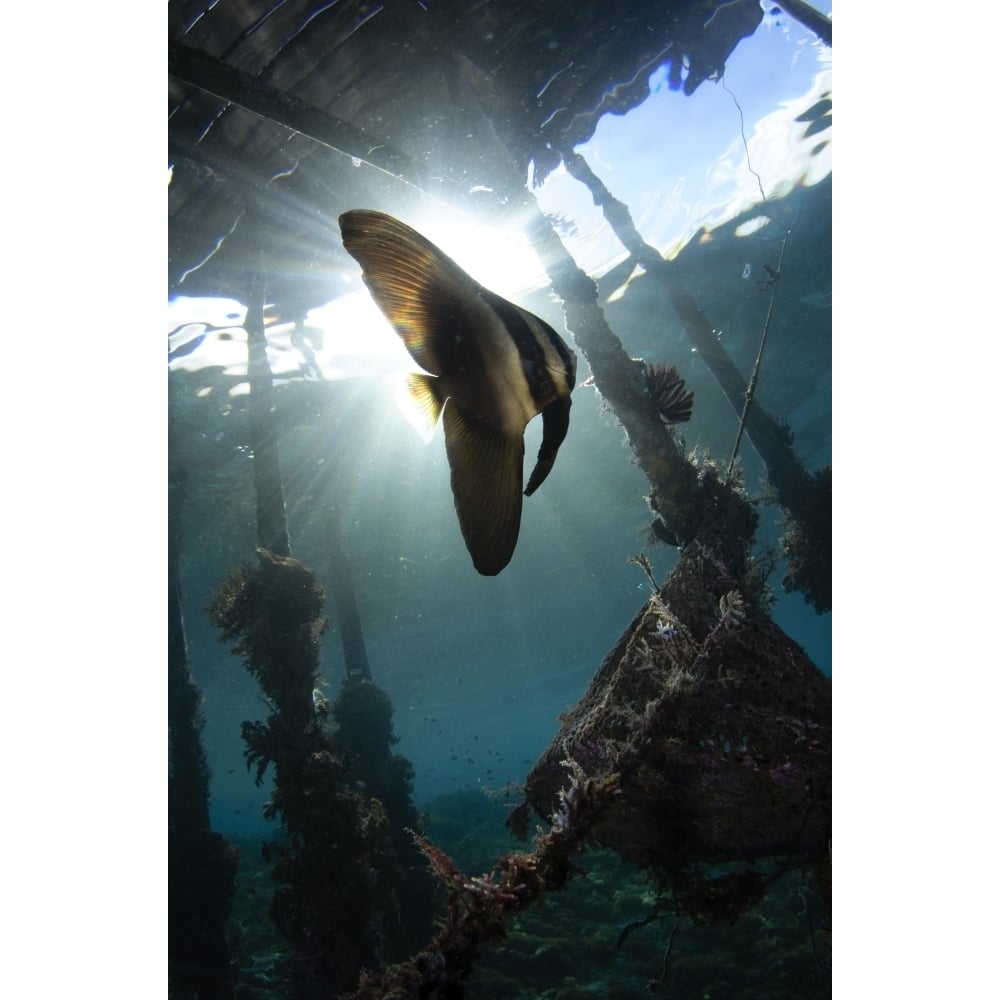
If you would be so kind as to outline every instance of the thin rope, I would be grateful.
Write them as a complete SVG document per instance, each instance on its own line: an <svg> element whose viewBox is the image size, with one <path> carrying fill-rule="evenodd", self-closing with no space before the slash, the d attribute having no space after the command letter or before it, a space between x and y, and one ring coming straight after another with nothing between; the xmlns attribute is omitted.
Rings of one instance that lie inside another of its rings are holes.
<svg viewBox="0 0 1000 1000"><path fill-rule="evenodd" d="M781 247L777 269L773 270L765 265L769 277L764 287L771 286L771 296L759 346L753 368L744 397L744 403L736 439L726 475L726 483L731 481L736 460L755 392L763 353L773 309L778 280L780 280L784 251L791 230L786 230ZM767 205L767 197L764 191L761 177L752 165L745 129L743 110L734 92L727 87L724 71L720 79L724 90L731 96L738 111L740 120L740 131L746 155L748 168L756 179L763 204Z"/></svg>
<svg viewBox="0 0 1000 1000"><path fill-rule="evenodd" d="M669 936L663 956L661 972L659 977L648 980L646 987L649 992L655 992L658 987L664 982L667 974L668 962L674 938L678 928L680 916L678 914L675 918L674 924Z"/></svg>
<svg viewBox="0 0 1000 1000"><path fill-rule="evenodd" d="M737 455L742 438L758 380L762 357L772 315L778 280L780 279L784 253L790 231L786 231L782 243L776 271L767 270L771 276L768 282L772 288L770 300L759 346L753 368L747 388L737 436L727 471L726 482L731 480Z"/></svg>
<svg viewBox="0 0 1000 1000"><path fill-rule="evenodd" d="M750 160L750 156L748 144L745 132L744 117L742 108L734 92L729 89L726 83L725 74L723 71L720 81L725 91L731 96L739 114L740 120L740 130L742 139L746 153L748 168L757 180L762 202L766 203L767 199L763 187L761 177L753 167Z"/></svg>

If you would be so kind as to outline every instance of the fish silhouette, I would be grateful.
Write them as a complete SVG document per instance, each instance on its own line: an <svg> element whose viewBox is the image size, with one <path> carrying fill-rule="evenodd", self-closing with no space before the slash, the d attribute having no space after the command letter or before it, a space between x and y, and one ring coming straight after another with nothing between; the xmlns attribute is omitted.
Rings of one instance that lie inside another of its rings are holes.
<svg viewBox="0 0 1000 1000"><path fill-rule="evenodd" d="M476 569L483 575L496 575L510 562L519 534L522 501L524 429L533 416L543 414L543 441L523 495L531 496L549 474L568 429L571 392L575 384L576 356L553 328L539 318L483 287L426 238L392 216L369 210L352 210L339 217L344 246L362 267L363 278L374 299L424 373L409 375L409 392L426 426L434 427L442 413L454 501L463 537Z"/></svg>

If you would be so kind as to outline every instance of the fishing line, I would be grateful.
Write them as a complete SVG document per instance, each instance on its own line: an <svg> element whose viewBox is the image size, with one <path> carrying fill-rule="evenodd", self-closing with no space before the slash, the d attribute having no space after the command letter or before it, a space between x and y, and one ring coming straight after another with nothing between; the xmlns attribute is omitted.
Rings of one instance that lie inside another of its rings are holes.
<svg viewBox="0 0 1000 1000"><path fill-rule="evenodd" d="M745 125L743 111L741 106L734 92L728 88L725 78L725 72L723 71L720 81L724 90L730 95L737 109L740 120L740 132L747 158L748 169L753 174L757 181L761 196L761 200L766 204L767 200L762 183L762 178L752 166L748 144L745 132Z"/></svg>
<svg viewBox="0 0 1000 1000"><path fill-rule="evenodd" d="M786 231L781 247L777 269L772 272L773 276L769 281L772 291L759 346L745 396L744 406L741 416L737 435L727 471L726 480L727 484L731 480L738 451L742 438L758 380L762 357L772 315L777 285L781 275L781 269L785 248L790 231Z"/></svg>
<svg viewBox="0 0 1000 1000"><path fill-rule="evenodd" d="M744 397L744 403L737 434L727 471L726 478L727 483L731 481L738 452L742 439L758 381L761 363L773 309L778 280L780 279L783 258L790 230L786 229L781 245L777 269L772 269L765 263L764 268L769 276L761 290L771 287L771 295L759 345L753 368ZM767 206L767 197L764 191L761 176L752 166L746 133L743 110L734 92L727 87L724 70L720 80L724 89L731 97L738 111L740 122L740 132L746 155L748 169L755 177L761 197L762 205Z"/></svg>

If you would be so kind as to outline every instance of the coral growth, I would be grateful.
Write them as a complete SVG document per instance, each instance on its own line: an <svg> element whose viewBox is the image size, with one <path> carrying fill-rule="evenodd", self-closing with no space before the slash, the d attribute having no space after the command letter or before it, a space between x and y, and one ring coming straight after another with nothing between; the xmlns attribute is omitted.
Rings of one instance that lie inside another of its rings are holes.
<svg viewBox="0 0 1000 1000"><path fill-rule="evenodd" d="M806 496L798 519L787 513L783 523L786 529L781 544L787 563L787 570L782 582L786 590L799 591L818 613L829 611L832 604L831 546L832 522L832 469L828 465L807 478Z"/></svg>
<svg viewBox="0 0 1000 1000"><path fill-rule="evenodd" d="M564 766L568 756L594 780L617 774L620 793L590 826L590 837L650 872L663 894L671 897L682 914L711 923L732 921L757 901L777 874L789 867L826 867L830 834L830 685L800 649L768 618L766 585L748 551L755 519L733 487L722 484L710 466L701 469L702 515L697 536L684 547L677 565L659 592L654 593L601 665L584 699L563 718L563 726L526 779L526 800L509 820L514 832L525 833L529 805L541 816L565 809ZM739 862L758 864L774 859L775 869L739 867ZM711 867L724 863L738 866L722 872Z"/></svg>
<svg viewBox="0 0 1000 1000"><path fill-rule="evenodd" d="M405 756L391 753L391 747L398 742L392 723L393 707L388 695L371 680L350 678L343 686L332 709L336 730L334 737L337 747L349 764L348 780L378 798L385 810L388 834L399 862L394 888L399 907L399 921L382 950L382 958L397 962L421 946L432 933L432 879L421 864L420 853L408 831L419 826L421 819L412 802L414 768Z"/></svg>
<svg viewBox="0 0 1000 1000"><path fill-rule="evenodd" d="M303 998L327 996L352 986L363 966L377 967L384 944L397 924L398 910L394 889L402 874L389 832L385 808L379 798L361 794L349 785L350 761L334 741L322 703L314 704L325 597L312 572L296 560L260 550L258 566L232 569L213 597L208 615L260 685L273 711L266 722L246 722L243 726L247 764L255 767L259 784L269 766L274 768L274 791L265 813L282 821L283 838L268 847L277 886L271 904L272 919L295 948L286 973L290 981L287 995Z"/></svg>
<svg viewBox="0 0 1000 1000"><path fill-rule="evenodd" d="M822 916L822 900L813 883L790 871L771 886L767 894L737 925L701 926L676 914L673 897L658 897L645 872L623 862L613 850L590 848L573 860L582 875L572 878L562 891L546 893L539 904L520 908L507 922L505 935L483 947L468 985L468 998L502 998L527 997L549 1000L599 996L611 1000L646 996L648 979L665 976L656 995L671 997L725 996L729 1000L829 1000L829 934ZM435 845L467 872L483 870L482 858L497 858L510 849L503 805L471 790L443 795L425 804Z"/></svg>
<svg viewBox="0 0 1000 1000"><path fill-rule="evenodd" d="M317 684L320 649L319 639L326 626L326 619L320 616L325 605L325 596L312 571L294 559L277 556L259 547L257 551L259 564L256 568L246 565L231 568L225 580L213 594L209 614L212 624L219 628L221 641L233 643L232 654L243 657L245 667L258 683L270 704L278 709L282 723L293 729L302 729L312 723L314 710L312 693Z"/></svg>
<svg viewBox="0 0 1000 1000"><path fill-rule="evenodd" d="M448 911L441 928L428 945L411 959L377 974L366 972L351 1000L410 1000L432 996L462 998L482 946L505 935L508 921L547 891L563 888L575 870L570 859L581 852L590 839L590 829L618 793L618 775L608 775L599 780L588 777L576 762L568 760L563 763L569 774L550 828L537 834L532 853L505 853L490 872L468 878L446 854L421 835L414 834L415 841L448 894Z"/></svg>

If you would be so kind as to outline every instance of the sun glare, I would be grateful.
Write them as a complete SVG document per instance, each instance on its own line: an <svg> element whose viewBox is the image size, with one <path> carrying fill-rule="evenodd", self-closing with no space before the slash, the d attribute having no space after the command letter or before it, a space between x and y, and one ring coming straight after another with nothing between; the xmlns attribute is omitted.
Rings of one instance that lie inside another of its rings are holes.
<svg viewBox="0 0 1000 1000"><path fill-rule="evenodd" d="M402 220L420 232L453 260L474 279L492 291L515 302L525 293L548 285L546 273L523 228L514 226L494 227L455 212L443 217L437 210L417 213Z"/></svg>
<svg viewBox="0 0 1000 1000"><path fill-rule="evenodd" d="M323 334L317 340L316 359L326 379L399 374L416 370L416 365L397 336L364 287L360 287L310 311L305 318L305 326Z"/></svg>

